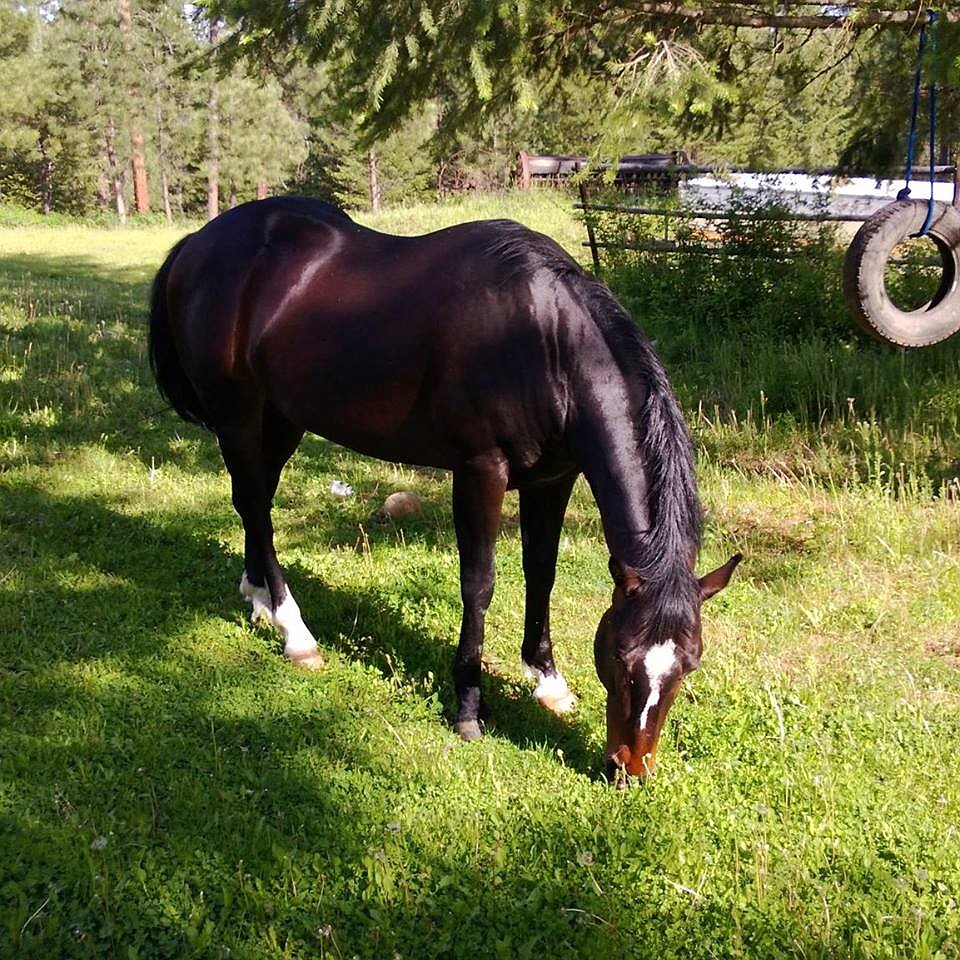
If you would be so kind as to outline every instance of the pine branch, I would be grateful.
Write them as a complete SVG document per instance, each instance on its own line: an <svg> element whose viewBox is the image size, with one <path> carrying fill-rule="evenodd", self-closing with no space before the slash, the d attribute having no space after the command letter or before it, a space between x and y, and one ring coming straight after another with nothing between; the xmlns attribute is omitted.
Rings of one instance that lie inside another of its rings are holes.
<svg viewBox="0 0 960 960"><path fill-rule="evenodd" d="M839 6L836 15L820 13L784 12L774 13L751 4L730 4L722 6L688 6L680 0L659 0L659 2L643 2L618 6L620 15L670 17L696 24L755 28L800 29L863 29L875 26L891 26L910 27L923 22L928 5L920 2L910 10L883 8L847 3ZM823 8L823 4L782 4L784 8ZM957 19L957 13L940 12L941 19ZM849 14L839 11L849 7Z"/></svg>

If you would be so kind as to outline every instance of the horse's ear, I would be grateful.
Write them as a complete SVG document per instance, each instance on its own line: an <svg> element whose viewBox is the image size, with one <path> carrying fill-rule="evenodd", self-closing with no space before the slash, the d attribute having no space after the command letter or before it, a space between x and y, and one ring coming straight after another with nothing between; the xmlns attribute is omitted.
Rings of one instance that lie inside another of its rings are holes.
<svg viewBox="0 0 960 960"><path fill-rule="evenodd" d="M737 553L721 566L699 579L702 600L708 599L727 586L735 569L742 559L742 555Z"/></svg>
<svg viewBox="0 0 960 960"><path fill-rule="evenodd" d="M609 569L616 586L620 588L627 597L632 597L639 591L641 580L639 573L633 568L623 563L611 556L609 562Z"/></svg>

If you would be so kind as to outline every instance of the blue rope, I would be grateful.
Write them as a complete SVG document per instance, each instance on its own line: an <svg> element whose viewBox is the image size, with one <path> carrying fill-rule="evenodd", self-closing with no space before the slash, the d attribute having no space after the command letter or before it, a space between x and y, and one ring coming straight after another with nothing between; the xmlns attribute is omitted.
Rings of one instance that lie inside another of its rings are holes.
<svg viewBox="0 0 960 960"><path fill-rule="evenodd" d="M916 138L922 75L923 58L926 46L926 34L927 24L923 24L920 32L914 82L910 127L904 177L905 186L897 195L897 200L905 200L910 198L910 184L916 148ZM930 121L930 193L927 214L919 235L925 235L928 231L932 220L934 209L933 187L935 178L936 97L936 85L934 81L929 87L930 99L929 117ZM931 28L931 47L936 51L935 25L938 15L935 11L928 11L928 21Z"/></svg>
<svg viewBox="0 0 960 960"><path fill-rule="evenodd" d="M935 151L936 127L936 85L935 80L931 80L929 91L929 120L930 142L929 150L930 158L930 171L929 175L930 191L927 213L919 235L926 235L930 227L934 213ZM929 10L929 20L931 28L931 52L936 55L936 27L937 13Z"/></svg>

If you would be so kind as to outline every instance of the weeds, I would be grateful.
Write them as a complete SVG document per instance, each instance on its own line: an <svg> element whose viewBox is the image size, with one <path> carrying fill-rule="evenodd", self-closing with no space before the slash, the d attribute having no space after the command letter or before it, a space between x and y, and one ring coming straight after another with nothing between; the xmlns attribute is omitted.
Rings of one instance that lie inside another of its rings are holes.
<svg viewBox="0 0 960 960"><path fill-rule="evenodd" d="M595 227L608 242L626 239L634 249L609 251L604 275L654 340L688 409L700 411L693 424L705 453L754 469L813 471L824 484L880 483L895 491L910 486L939 495L956 478L960 461L959 423L960 341L952 340L925 350L904 350L875 343L852 325L840 289L843 242L833 225L776 220L785 212L763 200L734 195L728 218L714 222L602 214ZM929 249L909 248L888 281L895 296L909 303L930 293Z"/></svg>

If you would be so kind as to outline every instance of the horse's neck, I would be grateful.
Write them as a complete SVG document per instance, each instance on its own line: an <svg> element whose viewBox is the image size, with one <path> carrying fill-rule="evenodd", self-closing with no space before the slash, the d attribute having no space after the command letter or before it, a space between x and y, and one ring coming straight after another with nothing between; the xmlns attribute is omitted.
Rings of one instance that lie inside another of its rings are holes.
<svg viewBox="0 0 960 960"><path fill-rule="evenodd" d="M648 463L644 460L641 414L647 391L658 389L652 384L640 386L625 377L617 366L591 371L588 366L584 377L579 380L579 421L581 426L577 454L578 461L598 504L605 536L611 556L642 570L674 562L687 563L698 547L684 533L680 538L665 529L654 529L655 524L687 527L686 516L679 515L675 495L685 482L682 476L673 476L671 472L681 470L679 456L674 450L674 459ZM658 457L667 453L658 449L653 455ZM651 471L656 471L657 482L652 482Z"/></svg>
<svg viewBox="0 0 960 960"><path fill-rule="evenodd" d="M651 505L648 501L650 489L646 470L640 450L635 398L631 396L630 388L619 372L611 377L608 370L605 377L585 376L579 384L577 459L597 502L606 539L611 555L626 563L636 563L651 526Z"/></svg>
<svg viewBox="0 0 960 960"><path fill-rule="evenodd" d="M638 453L610 444L600 443L593 447L588 458L580 464L598 505L605 537L611 555L625 563L636 564L641 561L644 547L651 525L651 507L647 499L648 489L647 478Z"/></svg>

